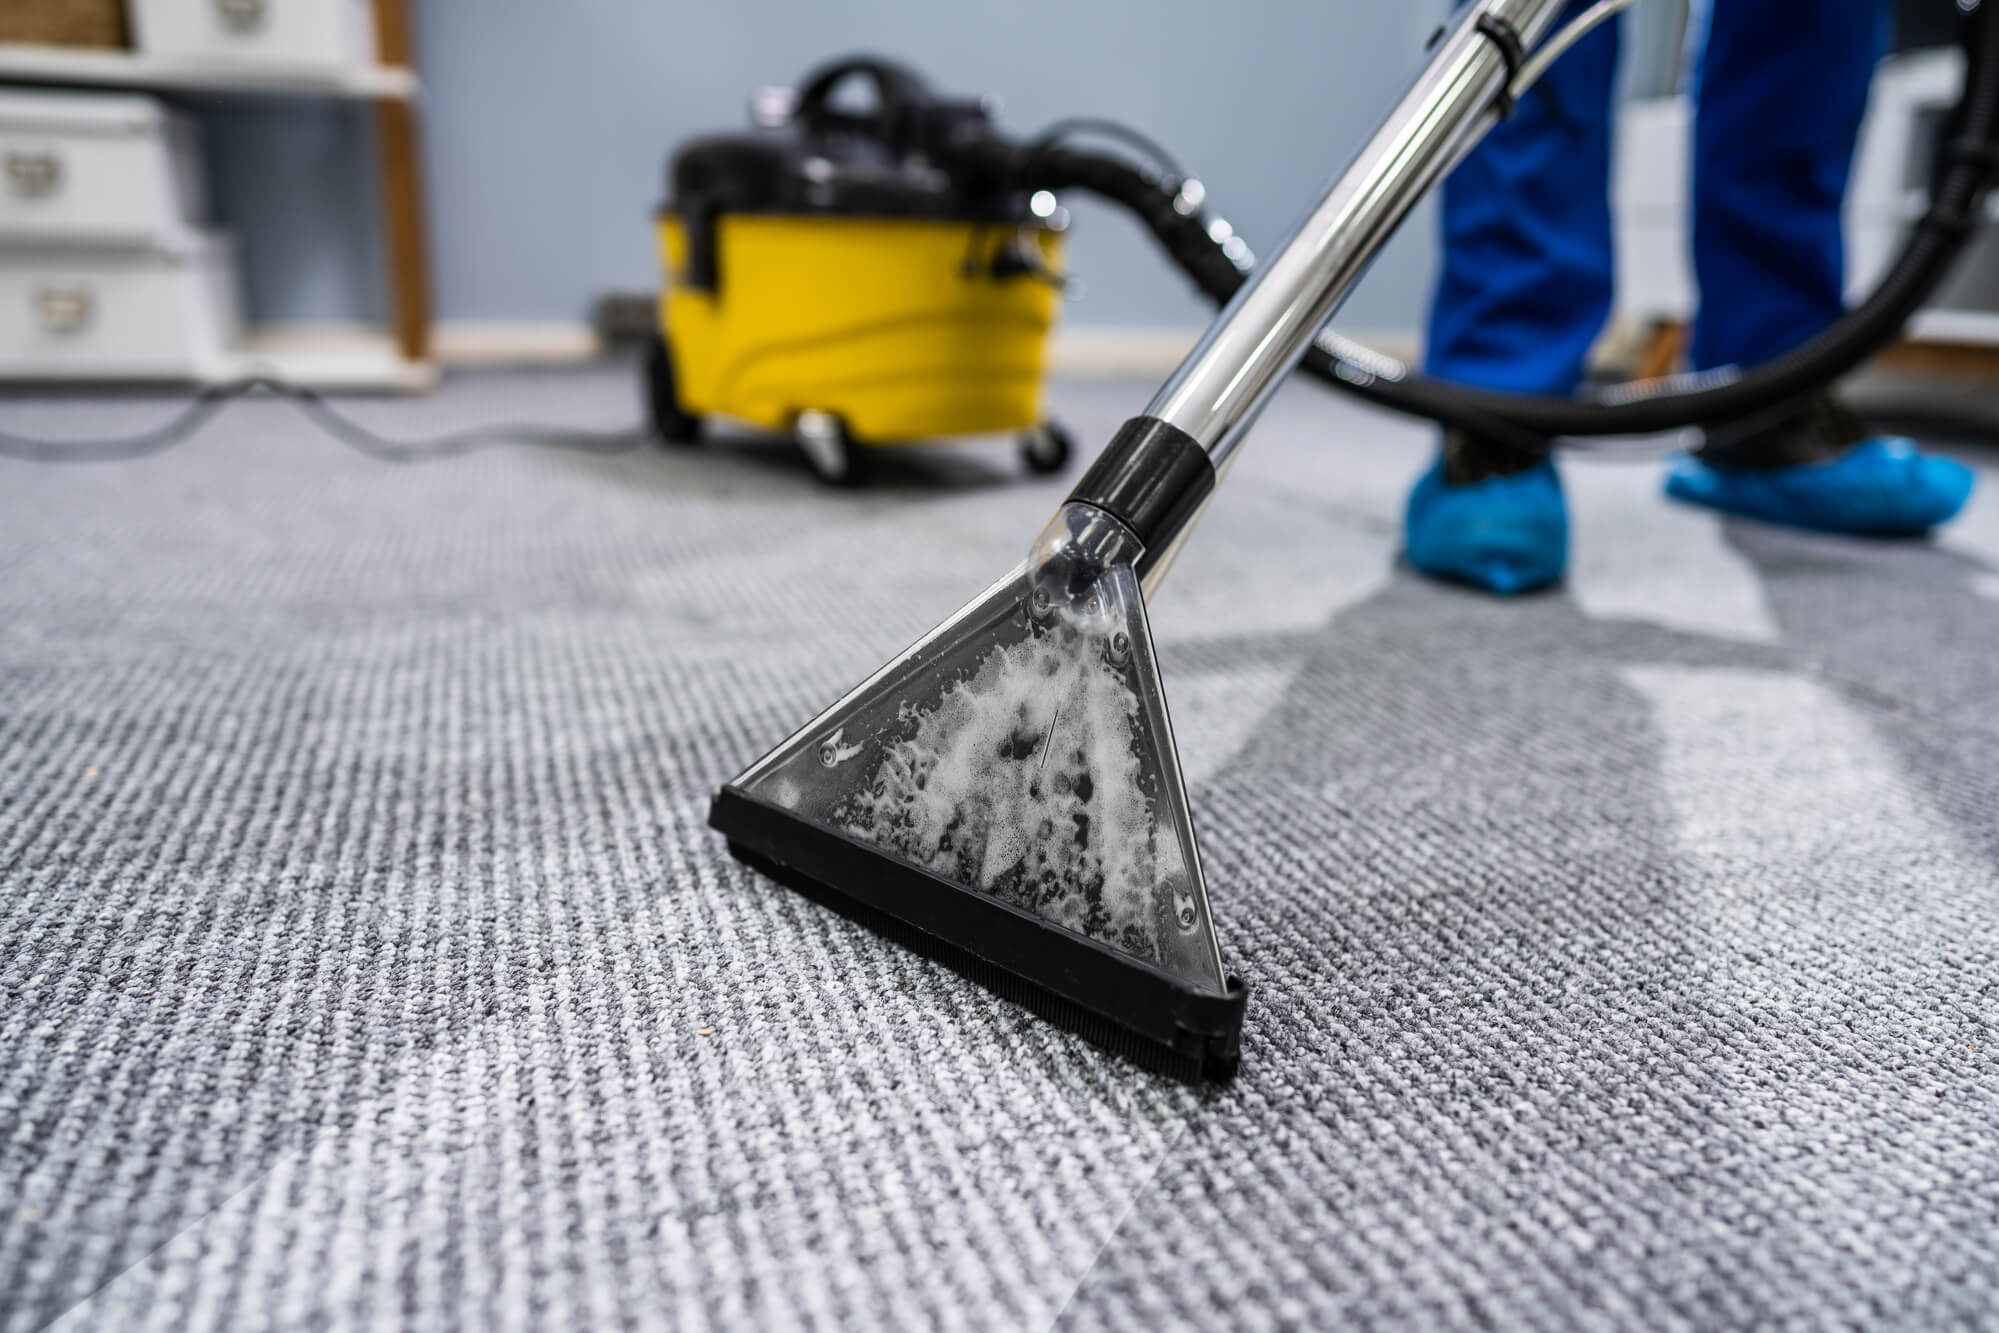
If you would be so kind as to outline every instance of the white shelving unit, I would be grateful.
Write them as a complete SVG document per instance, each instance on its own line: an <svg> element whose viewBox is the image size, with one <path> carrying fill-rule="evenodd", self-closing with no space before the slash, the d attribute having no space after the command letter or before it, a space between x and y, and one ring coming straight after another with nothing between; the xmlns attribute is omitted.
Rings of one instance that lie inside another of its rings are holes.
<svg viewBox="0 0 1999 1333"><path fill-rule="evenodd" d="M414 360L401 355L391 333L359 327L319 326L252 327L228 378L262 374L323 390L422 392L435 385L439 372L433 359Z"/></svg>
<svg viewBox="0 0 1999 1333"><path fill-rule="evenodd" d="M348 67L219 61L194 61L130 52L0 43L0 83L232 94L236 93L406 101L415 97L419 82L411 69L386 66Z"/></svg>
<svg viewBox="0 0 1999 1333"><path fill-rule="evenodd" d="M415 116L419 81L414 69L404 0L372 0L377 62L344 64L172 56L142 52L0 43L0 85L132 90L173 93L331 98L366 102L375 110L390 321L388 326L251 327L241 349L223 362L216 379L263 372L316 388L410 392L430 387L437 375L431 344L429 285Z"/></svg>

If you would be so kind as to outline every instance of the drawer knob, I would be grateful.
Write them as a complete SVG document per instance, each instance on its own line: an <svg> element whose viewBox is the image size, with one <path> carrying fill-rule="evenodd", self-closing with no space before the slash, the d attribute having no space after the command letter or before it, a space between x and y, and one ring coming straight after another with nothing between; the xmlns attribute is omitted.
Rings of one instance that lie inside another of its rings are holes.
<svg viewBox="0 0 1999 1333"><path fill-rule="evenodd" d="M254 32L263 27L268 16L266 0L213 0L215 10L223 26L234 33L243 34Z"/></svg>
<svg viewBox="0 0 1999 1333"><path fill-rule="evenodd" d="M73 335L88 327L94 313L95 303L93 293L87 287L41 287L35 291L34 301L37 320L45 332L61 335Z"/></svg>
<svg viewBox="0 0 1999 1333"><path fill-rule="evenodd" d="M54 151L9 150L4 156L4 172L9 191L20 198L37 198L49 196L60 186L63 176L63 159Z"/></svg>

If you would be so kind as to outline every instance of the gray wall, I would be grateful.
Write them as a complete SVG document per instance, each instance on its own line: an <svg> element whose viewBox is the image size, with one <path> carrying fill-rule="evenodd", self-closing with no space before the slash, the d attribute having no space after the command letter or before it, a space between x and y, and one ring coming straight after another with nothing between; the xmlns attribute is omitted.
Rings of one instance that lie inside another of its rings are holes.
<svg viewBox="0 0 1999 1333"><path fill-rule="evenodd" d="M1438 9L1429 4L1182 0L1027 0L981 7L930 0L750 0L743 4L635 3L631 0L491 0L478 4L420 2L432 176L440 306L447 319L574 319L598 290L649 286L656 270L645 219L659 197L667 148L686 134L741 124L749 86L790 81L819 60L858 50L882 50L917 66L941 89L997 95L1006 127L1025 133L1063 114L1103 114L1146 128L1207 183L1221 208L1255 246L1276 238L1405 81ZM1130 223L1080 201L1073 264L1088 288L1070 318L1091 323L1191 323L1203 312ZM1352 315L1357 322L1405 326L1428 265L1427 235L1385 257Z"/></svg>
<svg viewBox="0 0 1999 1333"><path fill-rule="evenodd" d="M657 280L649 227L669 147L686 135L741 125L746 92L757 84L790 82L822 58L875 49L915 64L943 91L997 95L1008 130L1024 134L1061 115L1097 113L1150 131L1210 186L1211 199L1259 251L1274 242L1382 113L1417 65L1423 41L1446 7L1442 0L1235 0L1024 0L984 8L938 0L748 0L741 3L623 0L415 0L438 313L441 320L579 321L602 292L647 289ZM218 103L206 116L224 216L245 234L249 298L258 319L376 318L381 310L367 123L357 107ZM1071 200L1078 218L1071 261L1086 287L1067 315L1076 325L1198 324L1206 311L1130 222L1089 201ZM1418 326L1434 252L1434 221L1426 211L1381 258L1342 319L1354 329L1410 329Z"/></svg>

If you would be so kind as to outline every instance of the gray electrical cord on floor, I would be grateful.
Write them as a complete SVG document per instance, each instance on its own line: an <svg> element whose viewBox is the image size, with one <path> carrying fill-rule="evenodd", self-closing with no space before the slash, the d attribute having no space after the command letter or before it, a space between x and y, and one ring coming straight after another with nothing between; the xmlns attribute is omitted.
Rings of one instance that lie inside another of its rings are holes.
<svg viewBox="0 0 1999 1333"><path fill-rule="evenodd" d="M230 403L260 391L288 401L331 438L376 461L396 463L420 462L459 456L485 448L518 445L595 454L618 454L633 451L647 440L647 431L638 423L622 431L596 432L543 424L501 423L478 426L415 440L397 440L368 429L341 412L317 391L267 375L255 375L203 388L178 413L159 426L127 435L66 440L39 438L0 429L0 457L39 463L89 463L129 461L161 453L191 438Z"/></svg>

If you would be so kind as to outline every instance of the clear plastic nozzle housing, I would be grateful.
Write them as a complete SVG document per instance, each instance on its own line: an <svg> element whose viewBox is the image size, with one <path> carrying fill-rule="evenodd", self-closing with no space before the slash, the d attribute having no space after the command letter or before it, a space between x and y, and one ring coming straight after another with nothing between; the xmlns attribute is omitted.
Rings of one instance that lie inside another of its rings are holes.
<svg viewBox="0 0 1999 1333"><path fill-rule="evenodd" d="M1138 580L1133 569L1140 545L1120 523L1090 505L1066 505L1038 540L1028 561L748 770L734 785L764 801L1221 993L1226 985Z"/></svg>

